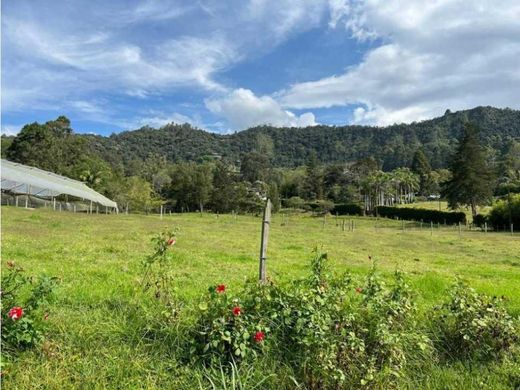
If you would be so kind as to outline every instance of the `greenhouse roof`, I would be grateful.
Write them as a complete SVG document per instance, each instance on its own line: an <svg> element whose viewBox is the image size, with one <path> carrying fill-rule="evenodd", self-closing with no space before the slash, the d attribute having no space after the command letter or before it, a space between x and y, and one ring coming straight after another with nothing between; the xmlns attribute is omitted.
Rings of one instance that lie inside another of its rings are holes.
<svg viewBox="0 0 520 390"><path fill-rule="evenodd" d="M38 197L45 198L51 198L60 195L68 195L72 196L108 207L117 208L117 203L109 199L90 188L82 182L75 180L33 167L28 166L2 159L1 162L1 191L9 191L16 194L27 194Z"/></svg>

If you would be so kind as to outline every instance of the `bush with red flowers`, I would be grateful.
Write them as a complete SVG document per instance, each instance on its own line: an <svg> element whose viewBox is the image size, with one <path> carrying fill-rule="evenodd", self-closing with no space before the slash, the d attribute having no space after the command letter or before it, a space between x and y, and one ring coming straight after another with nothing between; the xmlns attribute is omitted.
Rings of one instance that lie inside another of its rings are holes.
<svg viewBox="0 0 520 390"><path fill-rule="evenodd" d="M208 288L208 294L199 305L199 319L194 330L190 351L193 358L207 362L214 362L219 364L225 361L240 361L256 355L264 350L269 327L255 300L255 296L243 294L239 297L233 295L229 289L223 284ZM262 291L262 286L257 287Z"/></svg>
<svg viewBox="0 0 520 390"><path fill-rule="evenodd" d="M45 315L49 316L43 309L51 296L56 284L56 279L43 276L37 278L26 276L22 269L9 260L2 280L1 303L1 317L2 349L3 353L9 355L21 349L30 347L41 341L43 337L42 331L45 323Z"/></svg>
<svg viewBox="0 0 520 390"><path fill-rule="evenodd" d="M237 293L230 288L209 287L209 294L199 303L199 316L191 335L191 355L194 359L218 366L233 360L238 363L266 352L284 364L291 366L299 375L298 380L310 388L363 387L375 383L384 383L391 387L411 355L427 355L426 361L431 360L431 343L424 333L419 332L417 325L413 320L414 308L410 291L402 275L397 271L393 284L388 287L379 279L375 267L362 283L353 284L349 275L335 277L328 272L326 254L317 253L310 265L312 271L308 277L285 286L278 286L272 283L260 284L255 280L248 281L243 290Z"/></svg>

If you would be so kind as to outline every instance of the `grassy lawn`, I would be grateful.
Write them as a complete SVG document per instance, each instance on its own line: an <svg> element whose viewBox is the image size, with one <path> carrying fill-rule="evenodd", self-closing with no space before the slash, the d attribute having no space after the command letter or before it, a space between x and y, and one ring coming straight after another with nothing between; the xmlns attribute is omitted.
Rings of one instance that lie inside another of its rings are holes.
<svg viewBox="0 0 520 390"><path fill-rule="evenodd" d="M257 275L261 219L247 216L184 214L163 217L131 215L85 215L8 207L2 207L2 264L11 259L32 274L44 273L61 279L49 321L48 341L40 348L22 353L8 369L4 381L5 388L196 388L207 385L201 372L182 363L176 353L177 340L174 331L154 340L143 336L144 325L132 305L136 298L140 273L140 262L151 250L150 237L166 227L178 226L180 230L174 250L178 293L189 304L205 292L209 284L226 283L231 289L238 288L246 278ZM314 247L318 246L328 253L335 270L363 274L371 267L369 256L376 259L382 272L389 273L398 268L404 271L417 293L421 312L425 314L444 299L446 289L459 277L480 291L493 295L506 295L509 313L520 316L520 235L463 230L461 234L452 227L431 228L408 223L404 227L400 221L381 220L355 218L355 231L342 231L339 220L296 215L287 217L283 227L281 215L274 215L271 226L267 265L268 275L278 281L289 281L305 274ZM500 363L478 367L453 366L434 369L426 386L433 388L482 388L481 381L491 377L491 388L506 388ZM285 372L277 367L279 376Z"/></svg>

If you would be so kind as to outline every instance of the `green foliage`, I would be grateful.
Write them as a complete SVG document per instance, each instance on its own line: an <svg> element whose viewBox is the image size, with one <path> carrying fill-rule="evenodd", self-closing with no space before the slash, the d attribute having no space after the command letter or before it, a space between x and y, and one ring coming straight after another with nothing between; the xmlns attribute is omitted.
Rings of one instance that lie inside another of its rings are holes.
<svg viewBox="0 0 520 390"><path fill-rule="evenodd" d="M78 179L81 169L86 167L91 159L95 159L90 152L86 140L78 136L74 135L70 126L70 121L65 117L61 116L53 121L49 121L44 124L33 123L24 126L20 132L8 147L5 154L8 160L36 167Z"/></svg>
<svg viewBox="0 0 520 390"><path fill-rule="evenodd" d="M133 212L150 212L151 210L160 206L161 201L154 192L150 183L139 177L136 176L127 178L124 184L125 188L124 193L124 197L121 199L123 203L122 206L127 207Z"/></svg>
<svg viewBox="0 0 520 390"><path fill-rule="evenodd" d="M489 225L489 218L487 215L479 214L478 214L473 217L473 221L472 222L475 226L483 228L487 222Z"/></svg>
<svg viewBox="0 0 520 390"><path fill-rule="evenodd" d="M331 211L332 214L343 215L363 215L364 211L363 207L358 204L354 204L350 203L352 204L338 204L334 205L334 207Z"/></svg>
<svg viewBox="0 0 520 390"><path fill-rule="evenodd" d="M199 305L200 316L193 330L192 341L190 347L190 352L193 358L208 363L219 364L251 358L264 351L269 338L268 314L265 310L270 297L269 287L259 285L251 280L245 289L249 294L244 293L239 297L233 297L225 285L211 286L208 290L208 295Z"/></svg>
<svg viewBox="0 0 520 390"><path fill-rule="evenodd" d="M438 329L436 329L439 347L447 357L488 359L500 357L518 342L520 328L503 307L502 298L490 297L477 293L474 289L461 282L451 288L450 300L442 306L438 312L436 321Z"/></svg>
<svg viewBox="0 0 520 390"><path fill-rule="evenodd" d="M335 207L333 202L328 200L316 200L312 202L306 202L305 205L305 209L313 212L322 214L331 212L334 208Z"/></svg>
<svg viewBox="0 0 520 390"><path fill-rule="evenodd" d="M157 130L147 127L134 131L124 132L108 137L88 137L105 160L128 161L134 159L144 160L153 153L166 156L169 162L182 161L198 161L199 157L216 154L229 162L237 161L242 154L254 151L270 156L274 167L295 167L305 165L313 151L318 155L322 163L342 163L372 157L378 169L391 170L398 167L410 166L413 154L421 146L433 169L446 168L446 163L455 150L454 141L458 136L465 122L469 121L480 124L483 145L497 152L503 151L507 141L520 138L520 112L516 110L487 107L477 107L470 110L448 113L441 117L416 123L392 125L384 128L368 126L329 126L321 125L303 128L279 128L268 126L260 126L228 135L220 135L203 131L186 124L182 125L169 124Z"/></svg>
<svg viewBox="0 0 520 390"><path fill-rule="evenodd" d="M175 202L175 207L177 211L190 211L198 210L202 212L210 200L210 196L213 190L213 166L207 163L203 164L187 163L180 163L173 167L171 175L171 182L167 196Z"/></svg>
<svg viewBox="0 0 520 390"><path fill-rule="evenodd" d="M7 270L2 277L1 288L1 308L2 314L1 321L2 353L9 355L16 353L20 349L30 348L43 340L43 331L48 314L43 310L48 304L58 280L44 275L37 278L27 276L22 268L9 261L7 265Z"/></svg>
<svg viewBox="0 0 520 390"><path fill-rule="evenodd" d="M418 174L420 178L419 193L424 196L427 196L435 191L435 175L430 174L432 173L431 167L422 149L418 149L415 153L412 161L411 168L414 173Z"/></svg>
<svg viewBox="0 0 520 390"><path fill-rule="evenodd" d="M144 291L153 290L154 297L162 302L165 307L165 317L170 320L175 318L178 314L179 310L179 306L174 294L175 289L174 284L173 268L170 256L167 255L169 251L176 243L176 236L179 230L175 228L171 230L166 230L152 238L152 242L154 245L154 251L142 261L143 275L140 283Z"/></svg>
<svg viewBox="0 0 520 390"><path fill-rule="evenodd" d="M452 173L452 177L445 185L443 191L443 195L448 201L449 206L454 209L458 208L460 204L471 206L473 215L477 214L477 206L490 203L493 193L493 175L486 161L486 155L479 141L479 131L477 127L470 123L466 123L455 154L452 159L450 165L450 169Z"/></svg>
<svg viewBox="0 0 520 390"><path fill-rule="evenodd" d="M505 227L508 231L511 223L517 231L520 227L520 194L516 195L507 195L505 199L499 201L494 204L490 212L488 217L490 222L496 230L501 229Z"/></svg>
<svg viewBox="0 0 520 390"><path fill-rule="evenodd" d="M415 308L410 290L401 273L396 272L393 284L388 288L379 278L374 267L367 277L363 287L354 288L350 275L335 277L329 273L326 254L317 252L311 263L311 272L309 276L288 286L281 287L271 283L263 284L250 280L241 293L233 297L223 285L210 287L208 296L199 303L200 314L193 332L190 351L193 358L218 367L227 362L242 362L261 353L273 355L284 364L292 365L298 374L298 380L310 388L328 388L356 386L368 386L373 383L395 384L411 357L420 356L424 359L432 354L431 342L419 329L413 319ZM253 333L262 331L266 338L260 343L254 341ZM239 315L234 314L237 308L241 309Z"/></svg>
<svg viewBox="0 0 520 390"><path fill-rule="evenodd" d="M269 170L270 166L268 157L264 154L261 154L257 152L249 152L251 153L246 153L241 156L240 167L240 173L243 180L252 183L256 181L266 181L269 174Z"/></svg>
<svg viewBox="0 0 520 390"><path fill-rule="evenodd" d="M447 212L435 210L405 207L400 207L378 206L376 210L377 215L384 217L427 222L452 224L465 223L466 221L466 215L462 212Z"/></svg>

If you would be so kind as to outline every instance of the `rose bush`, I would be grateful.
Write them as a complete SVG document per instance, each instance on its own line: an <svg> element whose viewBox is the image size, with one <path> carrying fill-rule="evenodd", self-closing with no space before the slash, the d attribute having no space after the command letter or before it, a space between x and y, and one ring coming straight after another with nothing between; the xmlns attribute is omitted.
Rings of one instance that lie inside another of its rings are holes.
<svg viewBox="0 0 520 390"><path fill-rule="evenodd" d="M43 330L48 314L44 310L57 283L57 279L44 276L38 278L27 276L22 268L15 265L14 261L8 261L5 272L2 277L1 306L1 321L2 353L9 355L19 350L30 347L40 342L43 338Z"/></svg>
<svg viewBox="0 0 520 390"><path fill-rule="evenodd" d="M401 273L395 272L393 284L387 286L380 280L374 267L360 287L353 288L350 275L334 276L328 272L326 254L317 253L311 263L311 272L308 277L286 286L278 286L271 282L260 284L255 280L248 281L243 289L237 293L220 285L209 287L207 295L200 301L198 318L191 334L190 352L193 359L211 365L225 365L233 361L238 363L261 354L268 353L298 371L309 388L324 388L342 386L367 386L373 382L393 384L406 365L409 357L419 355L426 360L431 359L432 349L430 339L422 333L414 319L415 307L412 294Z"/></svg>

